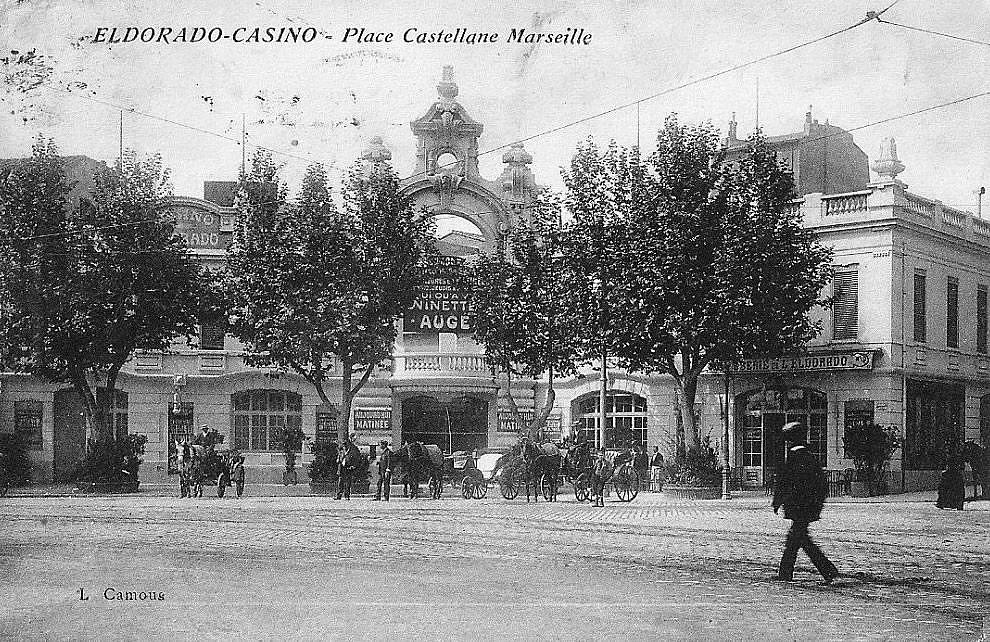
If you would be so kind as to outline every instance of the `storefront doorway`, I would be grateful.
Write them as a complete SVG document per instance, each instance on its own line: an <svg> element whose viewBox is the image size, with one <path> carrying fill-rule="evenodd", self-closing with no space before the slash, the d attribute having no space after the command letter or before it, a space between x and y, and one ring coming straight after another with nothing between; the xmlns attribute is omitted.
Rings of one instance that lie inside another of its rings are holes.
<svg viewBox="0 0 990 642"><path fill-rule="evenodd" d="M445 452L483 450L488 447L488 423L489 407L487 401L470 395L461 395L443 399L427 395L418 395L402 401L402 441L413 440L436 445Z"/></svg>
<svg viewBox="0 0 990 642"><path fill-rule="evenodd" d="M774 474L783 463L785 455L785 444L781 437L781 429L787 422L798 421L808 428L809 448L823 467L827 465L826 430L827 407L825 393L807 388L769 388L744 393L736 397L737 424L741 434L737 434L737 443L741 444L741 465L743 472L742 482L744 486L759 487L771 482Z"/></svg>

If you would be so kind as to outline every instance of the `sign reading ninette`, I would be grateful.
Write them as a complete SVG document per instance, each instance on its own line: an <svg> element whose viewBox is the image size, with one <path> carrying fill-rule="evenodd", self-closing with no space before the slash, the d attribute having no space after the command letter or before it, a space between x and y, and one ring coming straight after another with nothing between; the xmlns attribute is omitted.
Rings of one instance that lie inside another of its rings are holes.
<svg viewBox="0 0 990 642"><path fill-rule="evenodd" d="M441 332L467 334L472 331L471 320L472 312L467 295L458 288L453 277L453 271L461 262L460 258L443 256L435 265L433 276L425 285L411 306L404 312L404 331L408 333L427 334L436 334Z"/></svg>

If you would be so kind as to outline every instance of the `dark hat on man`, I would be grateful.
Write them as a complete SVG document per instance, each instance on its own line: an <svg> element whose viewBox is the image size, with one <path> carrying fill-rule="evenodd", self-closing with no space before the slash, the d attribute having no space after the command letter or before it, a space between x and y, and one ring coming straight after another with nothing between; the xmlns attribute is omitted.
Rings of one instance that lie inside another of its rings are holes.
<svg viewBox="0 0 990 642"><path fill-rule="evenodd" d="M781 429L781 434L785 440L793 443L804 442L807 437L807 432L805 427L799 422L787 422Z"/></svg>
<svg viewBox="0 0 990 642"><path fill-rule="evenodd" d="M387 447L389 446L389 442L386 440L381 440L379 443L379 445L383 447Z"/></svg>

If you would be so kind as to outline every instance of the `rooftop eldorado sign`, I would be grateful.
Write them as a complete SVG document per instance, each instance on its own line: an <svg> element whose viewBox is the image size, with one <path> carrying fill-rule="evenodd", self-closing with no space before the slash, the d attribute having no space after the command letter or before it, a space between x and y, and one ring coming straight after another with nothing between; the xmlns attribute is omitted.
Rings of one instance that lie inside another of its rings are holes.
<svg viewBox="0 0 990 642"><path fill-rule="evenodd" d="M404 313L403 331L407 333L434 334L442 332L462 334L468 334L473 330L470 321L472 312L467 295L458 288L453 277L454 270L463 260L452 256L441 256L434 266L434 273L421 290L411 306Z"/></svg>
<svg viewBox="0 0 990 642"><path fill-rule="evenodd" d="M840 370L872 370L873 364L874 351L870 350L863 351L819 353L786 357L776 357L740 360L730 366L729 371L733 373L783 373Z"/></svg>
<svg viewBox="0 0 990 642"><path fill-rule="evenodd" d="M169 209L175 221L175 233L183 238L190 249L225 249L229 241L221 233L221 216L208 210L186 205L174 205Z"/></svg>

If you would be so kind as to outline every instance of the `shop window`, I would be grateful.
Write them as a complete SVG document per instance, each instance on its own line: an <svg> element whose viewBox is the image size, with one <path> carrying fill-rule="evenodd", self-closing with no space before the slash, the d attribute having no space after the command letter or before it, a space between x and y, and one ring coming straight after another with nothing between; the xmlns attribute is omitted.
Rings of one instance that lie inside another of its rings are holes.
<svg viewBox="0 0 990 642"><path fill-rule="evenodd" d="M988 301L987 296L988 292L986 286L980 285L977 290L976 305L976 336L977 352L981 354L987 354L988 350L987 346L988 342Z"/></svg>
<svg viewBox="0 0 990 642"><path fill-rule="evenodd" d="M832 305L833 317L833 339L838 340L856 339L858 332L858 273L856 267L846 268L836 271L833 283L833 301Z"/></svg>
<svg viewBox="0 0 990 642"><path fill-rule="evenodd" d="M301 395L287 391L266 389L239 392L232 395L234 439L233 447L238 450L263 451L277 450L277 439L280 430L286 427L292 428L301 427Z"/></svg>
<svg viewBox="0 0 990 642"><path fill-rule="evenodd" d="M914 274L913 305L913 335L914 341L923 343L927 341L926 304L926 274L918 272Z"/></svg>
<svg viewBox="0 0 990 642"><path fill-rule="evenodd" d="M128 393L115 389L113 398L110 404L110 428L116 439L124 439L128 433ZM107 403L107 389L103 388L98 388L97 393L98 402L102 404Z"/></svg>
<svg viewBox="0 0 990 642"><path fill-rule="evenodd" d="M959 329L958 322L959 304L958 300L959 290L959 284L957 278L949 277L947 281L946 300L946 346L952 348L959 348Z"/></svg>
<svg viewBox="0 0 990 642"><path fill-rule="evenodd" d="M903 448L906 470L940 470L944 468L951 451L959 446L963 433L963 414L965 399L965 386L912 380L907 381L907 432Z"/></svg>
<svg viewBox="0 0 990 642"><path fill-rule="evenodd" d="M168 475L179 474L177 459L178 455L176 444L186 441L192 442L194 438L193 402L181 402L178 407L170 404L168 415Z"/></svg>
<svg viewBox="0 0 990 642"><path fill-rule="evenodd" d="M14 401L14 423L15 431L33 450L39 450L43 448L42 424L43 414L42 402L35 400Z"/></svg>
<svg viewBox="0 0 990 642"><path fill-rule="evenodd" d="M875 423L874 408L874 402L871 400L851 400L844 403L844 428L843 439L847 431L872 425ZM850 458L848 454L844 453L846 459Z"/></svg>
<svg viewBox="0 0 990 642"><path fill-rule="evenodd" d="M610 392L606 397L606 407L608 415L605 433L605 447L610 448L625 448L638 444L646 448L648 434L647 411L646 399L635 394ZM599 395L595 394L579 400L575 420L577 424L577 431L575 435L578 439L584 439L598 447L599 405Z"/></svg>

